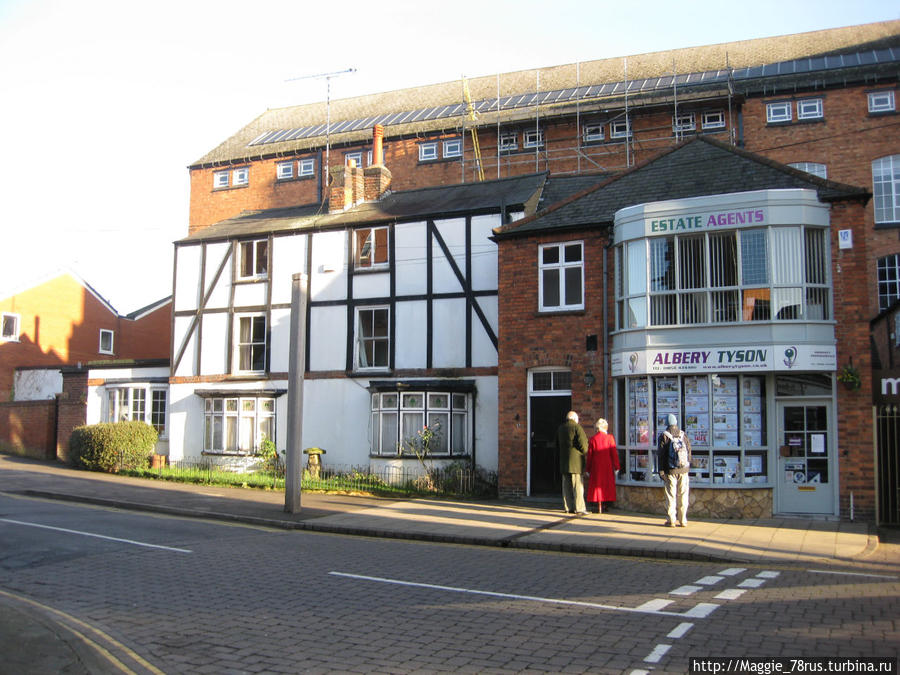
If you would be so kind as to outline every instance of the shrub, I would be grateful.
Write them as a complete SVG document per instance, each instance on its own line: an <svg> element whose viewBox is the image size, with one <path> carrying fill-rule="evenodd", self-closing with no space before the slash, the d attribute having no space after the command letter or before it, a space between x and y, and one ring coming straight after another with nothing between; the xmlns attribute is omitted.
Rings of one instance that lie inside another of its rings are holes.
<svg viewBox="0 0 900 675"><path fill-rule="evenodd" d="M70 438L70 459L74 466L90 470L114 473L119 471L146 468L149 464L158 435L153 427L143 422L135 421L126 421L82 426L74 429Z"/></svg>

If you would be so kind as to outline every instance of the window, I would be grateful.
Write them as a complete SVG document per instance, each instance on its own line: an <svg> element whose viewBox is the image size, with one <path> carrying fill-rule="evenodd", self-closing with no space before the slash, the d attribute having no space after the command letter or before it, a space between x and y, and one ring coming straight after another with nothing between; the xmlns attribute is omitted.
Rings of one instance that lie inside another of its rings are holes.
<svg viewBox="0 0 900 675"><path fill-rule="evenodd" d="M621 119L623 120L617 120L610 123L610 138L631 138L631 128L629 120Z"/></svg>
<svg viewBox="0 0 900 675"><path fill-rule="evenodd" d="M468 453L470 395L466 393L435 391L376 392L372 394L371 443L374 455L413 455L422 450L421 431L427 426L432 433L429 443L429 452L436 455L462 456Z"/></svg>
<svg viewBox="0 0 900 675"><path fill-rule="evenodd" d="M18 314L6 313L2 313L2 321L0 321L0 340L7 341L18 341L19 337L19 328L20 318Z"/></svg>
<svg viewBox="0 0 900 675"><path fill-rule="evenodd" d="M879 311L884 311L900 298L900 255L893 254L877 259L877 283L878 289Z"/></svg>
<svg viewBox="0 0 900 675"><path fill-rule="evenodd" d="M875 223L889 223L900 222L900 155L893 155L876 160L872 162L873 185L873 196Z"/></svg>
<svg viewBox="0 0 900 675"><path fill-rule="evenodd" d="M99 346L99 352L105 354L113 354L114 342L114 333L112 330L104 329L100 329Z"/></svg>
<svg viewBox="0 0 900 675"><path fill-rule="evenodd" d="M511 152L518 149L518 134L515 132L505 132L500 135L499 142L499 150L502 152Z"/></svg>
<svg viewBox="0 0 900 675"><path fill-rule="evenodd" d="M216 171L213 175L214 188L225 188L229 187L229 177L230 175L228 171Z"/></svg>
<svg viewBox="0 0 900 675"><path fill-rule="evenodd" d="M355 230L354 235L355 246L354 267L358 269L368 269L386 266L388 262L388 227L378 227L376 228L366 228Z"/></svg>
<svg viewBox="0 0 900 675"><path fill-rule="evenodd" d="M243 186L249 183L249 167L235 168L232 173L232 186Z"/></svg>
<svg viewBox="0 0 900 675"><path fill-rule="evenodd" d="M462 157L462 140L458 138L456 139L443 140L443 157L446 158Z"/></svg>
<svg viewBox="0 0 900 675"><path fill-rule="evenodd" d="M364 307L357 309L356 315L355 366L360 369L384 369L389 367L389 348L390 344L389 329L389 307Z"/></svg>
<svg viewBox="0 0 900 675"><path fill-rule="evenodd" d="M688 131L694 131L696 128L695 117L694 113L686 113L673 116L673 133L677 134Z"/></svg>
<svg viewBox="0 0 900 675"><path fill-rule="evenodd" d="M315 160L311 158L306 158L298 161L297 170L299 176L310 176L314 175L315 171Z"/></svg>
<svg viewBox="0 0 900 675"><path fill-rule="evenodd" d="M774 103L768 103L766 107L766 115L767 123L775 123L790 122L792 119L792 111L790 102L778 102Z"/></svg>
<svg viewBox="0 0 900 675"><path fill-rule="evenodd" d="M263 440L268 439L275 440L275 398L259 397L242 397L240 398L207 398L205 403L204 452L221 453L250 454L257 452Z"/></svg>
<svg viewBox="0 0 900 675"><path fill-rule="evenodd" d="M704 130L725 128L726 124L724 111L718 110L720 111L708 111L703 113L702 122L702 127Z"/></svg>
<svg viewBox="0 0 900 675"><path fill-rule="evenodd" d="M894 91L881 91L879 92L873 92L868 94L868 112L872 113L891 112L895 111L895 100Z"/></svg>
<svg viewBox="0 0 900 675"><path fill-rule="evenodd" d="M236 338L236 350L237 372L260 373L265 371L266 365L266 339L267 335L266 316L261 314L237 316L235 320Z"/></svg>
<svg viewBox="0 0 900 675"><path fill-rule="evenodd" d="M798 120L820 119L824 116L823 109L823 100L820 98L815 98L811 99L805 99L797 101L797 112Z"/></svg>
<svg viewBox="0 0 900 675"><path fill-rule="evenodd" d="M523 134L523 148L538 148L543 147L544 143L543 131L536 129L525 130Z"/></svg>
<svg viewBox="0 0 900 675"><path fill-rule="evenodd" d="M418 147L419 151L419 161L432 161L438 159L438 142L428 142L426 143L420 143Z"/></svg>
<svg viewBox="0 0 900 675"><path fill-rule="evenodd" d="M601 124L587 124L583 126L583 143L589 143L601 141L605 139L604 126Z"/></svg>
<svg viewBox="0 0 900 675"><path fill-rule="evenodd" d="M293 178L293 162L279 162L276 166L276 174L278 180L287 180Z"/></svg>
<svg viewBox="0 0 900 675"><path fill-rule="evenodd" d="M160 438L167 437L167 393L166 389L149 388L145 385L132 387L117 387L107 389L106 402L103 419L107 422L134 421L143 421L155 428ZM148 396L151 401L148 409Z"/></svg>
<svg viewBox="0 0 900 675"><path fill-rule="evenodd" d="M244 241L238 243L239 253L239 279L256 279L266 277L268 266L268 240Z"/></svg>
<svg viewBox="0 0 900 675"><path fill-rule="evenodd" d="M362 151L357 151L355 152L349 152L345 154L345 165L349 166L352 160L357 167L362 167Z"/></svg>
<svg viewBox="0 0 900 675"><path fill-rule="evenodd" d="M789 227L753 228L686 235L649 237L645 240L630 241L617 249L615 285L617 326L621 329L654 326L792 320L825 321L830 319L829 255L827 229L793 226Z"/></svg>
<svg viewBox="0 0 900 675"><path fill-rule="evenodd" d="M544 311L574 310L584 308L583 291L583 245L580 241L571 243L544 245L539 247L539 310Z"/></svg>
<svg viewBox="0 0 900 675"><path fill-rule="evenodd" d="M808 173L824 179L827 178L827 168L825 164L810 162L797 162L795 163L789 163L788 166Z"/></svg>

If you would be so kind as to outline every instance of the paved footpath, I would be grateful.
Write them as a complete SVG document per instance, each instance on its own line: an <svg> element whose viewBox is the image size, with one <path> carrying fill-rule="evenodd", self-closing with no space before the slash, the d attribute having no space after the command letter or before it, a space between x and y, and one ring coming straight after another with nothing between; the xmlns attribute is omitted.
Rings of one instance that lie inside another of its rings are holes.
<svg viewBox="0 0 900 675"><path fill-rule="evenodd" d="M692 519L686 528L664 528L662 516L621 511L577 517L567 516L555 502L521 501L517 502L422 499L389 499L361 496L303 493L300 514L284 513L284 492L172 483L79 471L61 464L0 455L0 493L83 503L281 528L353 535L593 554L635 556L717 562L795 566L826 565L830 568L900 576L900 538L897 531L885 530L879 533L867 523L801 518L781 518L746 520ZM15 664L15 672L109 673L98 666L76 634L26 602L6 596L0 588L0 653L5 661L0 670ZM35 662L33 644L41 644L42 663Z"/></svg>

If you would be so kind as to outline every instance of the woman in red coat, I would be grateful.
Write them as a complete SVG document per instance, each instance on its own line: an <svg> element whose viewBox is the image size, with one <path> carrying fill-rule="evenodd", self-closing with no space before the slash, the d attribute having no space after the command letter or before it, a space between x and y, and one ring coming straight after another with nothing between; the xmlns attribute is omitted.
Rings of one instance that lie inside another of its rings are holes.
<svg viewBox="0 0 900 675"><path fill-rule="evenodd" d="M607 433L609 423L603 418L597 420L594 426L597 432L589 441L586 463L586 470L589 475L589 481L585 501L590 502L597 502L598 506L597 512L601 514L603 502L616 502L616 492L615 477L620 468L618 453L614 437Z"/></svg>

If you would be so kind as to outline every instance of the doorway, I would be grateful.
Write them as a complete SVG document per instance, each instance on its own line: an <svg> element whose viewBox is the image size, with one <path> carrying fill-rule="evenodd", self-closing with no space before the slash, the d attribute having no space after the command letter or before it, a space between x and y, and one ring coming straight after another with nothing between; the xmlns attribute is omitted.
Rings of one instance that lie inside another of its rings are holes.
<svg viewBox="0 0 900 675"><path fill-rule="evenodd" d="M829 405L822 402L792 400L788 402L777 402L778 470L776 476L777 511L781 513L834 514L834 475L832 463L832 432L830 422Z"/></svg>
<svg viewBox="0 0 900 675"><path fill-rule="evenodd" d="M571 410L571 371L534 371L529 375L529 495L534 496L561 496L562 483L556 439L557 428L565 421L566 414Z"/></svg>

